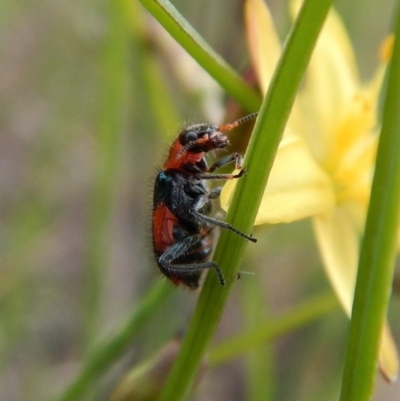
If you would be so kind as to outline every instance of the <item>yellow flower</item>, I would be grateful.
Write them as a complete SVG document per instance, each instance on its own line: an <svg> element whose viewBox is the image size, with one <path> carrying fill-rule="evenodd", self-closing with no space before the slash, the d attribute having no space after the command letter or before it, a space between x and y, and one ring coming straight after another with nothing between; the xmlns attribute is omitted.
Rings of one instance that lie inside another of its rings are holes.
<svg viewBox="0 0 400 401"><path fill-rule="evenodd" d="M371 81L365 84L360 82L352 46L338 14L331 10L316 46L302 87L297 97L272 169L255 224L290 222L308 217L312 218L315 234L327 274L347 314L351 312L359 253L359 245L364 225L372 180L379 129L377 118L377 105L385 69L383 62ZM266 92L281 51L281 47L269 12L263 0L247 0L245 4L245 19L250 53L262 90ZM381 371L390 382L397 378L398 364L397 351L387 324L384 324L380 354ZM221 206L227 209L235 182L228 182L221 193ZM300 7L297 0L293 5L293 14Z"/></svg>

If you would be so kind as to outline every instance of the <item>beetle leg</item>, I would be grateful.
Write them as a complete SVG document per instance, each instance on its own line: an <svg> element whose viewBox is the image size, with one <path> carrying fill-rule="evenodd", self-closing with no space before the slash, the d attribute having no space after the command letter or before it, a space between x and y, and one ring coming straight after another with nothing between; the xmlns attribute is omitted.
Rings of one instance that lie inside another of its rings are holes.
<svg viewBox="0 0 400 401"><path fill-rule="evenodd" d="M167 271L174 274L179 275L183 273L195 273L203 271L205 269L209 269L213 268L216 272L219 279L220 284L224 286L225 284L225 280L221 270L215 262L211 261L207 262L184 265L182 264L171 264L163 265L163 268Z"/></svg>
<svg viewBox="0 0 400 401"><path fill-rule="evenodd" d="M219 168L228 164L232 162L233 161L235 161L235 167L239 170L242 166L241 161L242 163L242 157L239 153L235 152L222 158L217 161L205 171L210 172L212 172Z"/></svg>
<svg viewBox="0 0 400 401"><path fill-rule="evenodd" d="M198 218L213 225L218 226L222 228L227 229L249 240L253 242L257 242L257 239L249 235L248 235L237 229L230 224L226 222L207 216L196 211L194 212L198 217Z"/></svg>
<svg viewBox="0 0 400 401"><path fill-rule="evenodd" d="M167 272L175 274L179 276L183 273L193 273L200 272L204 269L211 268L215 269L221 285L225 285L225 281L222 272L216 263L212 261L197 263L178 264L172 263L180 257L191 252L192 251L191 246L202 238L202 236L196 235L192 235L174 243L158 258L158 262Z"/></svg>
<svg viewBox="0 0 400 401"><path fill-rule="evenodd" d="M197 211L204 207L206 205L210 198L209 199L209 194L205 195L201 195L196 197L191 207L194 211Z"/></svg>
<svg viewBox="0 0 400 401"><path fill-rule="evenodd" d="M216 179L227 180L240 178L241 177L246 173L246 169L241 169L238 174L205 174L207 173L200 174L196 174L196 178L203 180L211 179L209 180Z"/></svg>
<svg viewBox="0 0 400 401"><path fill-rule="evenodd" d="M209 199L215 199L219 197L221 193L222 189L222 187L216 187L212 189L209 193Z"/></svg>

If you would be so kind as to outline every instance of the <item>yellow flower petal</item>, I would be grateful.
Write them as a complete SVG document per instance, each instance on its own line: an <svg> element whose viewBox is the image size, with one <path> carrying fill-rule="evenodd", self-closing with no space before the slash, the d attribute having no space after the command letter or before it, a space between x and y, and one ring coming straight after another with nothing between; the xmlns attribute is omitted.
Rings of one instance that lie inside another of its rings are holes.
<svg viewBox="0 0 400 401"><path fill-rule="evenodd" d="M333 207L335 198L332 183L328 177L314 161L311 157L303 141L295 137L290 137L281 143L276 157L256 220L255 224L290 222L324 212ZM235 185L233 180L225 185L221 194L221 205L226 211L230 201L230 197Z"/></svg>
<svg viewBox="0 0 400 401"><path fill-rule="evenodd" d="M337 206L331 213L317 216L313 220L314 229L325 268L332 285L349 317L351 312L356 276L358 257L359 236L358 225L352 218L347 209L342 206Z"/></svg>
<svg viewBox="0 0 400 401"><path fill-rule="evenodd" d="M332 146L324 164L328 170L332 170L332 166L340 164L342 158L352 151L361 142L368 141L370 132L372 131L376 122L376 100L366 94L359 93L352 98L348 103L346 112L342 117L341 121L336 126L335 134L332 140ZM371 165L373 159L370 159L368 165Z"/></svg>
<svg viewBox="0 0 400 401"><path fill-rule="evenodd" d="M263 93L267 92L273 74L281 54L281 45L269 10L264 0L246 0L244 6L246 32L249 50L253 66L257 75L259 84ZM299 102L295 102L287 124L288 128L296 132L303 126L302 121L302 116L297 104Z"/></svg>
<svg viewBox="0 0 400 401"><path fill-rule="evenodd" d="M271 16L267 7L263 0L246 0L244 6L246 31L249 49L252 62L257 74L261 88L264 94L267 90L270 82L281 52L281 46Z"/></svg>
<svg viewBox="0 0 400 401"><path fill-rule="evenodd" d="M333 179L336 183L338 202L354 201L361 210L364 216L369 202L371 184L374 170L374 164L378 141L378 135L375 131L369 134L364 136L351 147L346 153L341 155L341 160L337 160L335 165L331 164Z"/></svg>
<svg viewBox="0 0 400 401"><path fill-rule="evenodd" d="M360 238L358 215L353 220L352 209L345 206L340 206L330 213L322 216L316 216L313 220L316 236L327 273L332 285L348 316L350 316L352 307L358 262L359 237ZM387 323L385 323L382 334L382 340L379 358L380 369L387 380L392 382L397 378L398 366L398 359L396 346L393 340Z"/></svg>
<svg viewBox="0 0 400 401"><path fill-rule="evenodd" d="M329 14L311 59L302 91L300 95L304 114L313 117L307 120L308 127L303 131L313 152L319 161L323 161L328 153L332 148L336 125L345 113L349 103L353 98L360 86L354 55L349 39L340 18L333 9Z"/></svg>

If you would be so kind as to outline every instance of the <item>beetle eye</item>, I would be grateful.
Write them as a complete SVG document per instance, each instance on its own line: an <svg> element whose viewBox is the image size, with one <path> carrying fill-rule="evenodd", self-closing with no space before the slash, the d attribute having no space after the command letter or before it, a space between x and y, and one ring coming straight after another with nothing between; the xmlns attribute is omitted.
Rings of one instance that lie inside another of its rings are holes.
<svg viewBox="0 0 400 401"><path fill-rule="evenodd" d="M192 141L196 141L198 138L198 137L197 133L193 131L190 131L185 134L185 140L187 143Z"/></svg>

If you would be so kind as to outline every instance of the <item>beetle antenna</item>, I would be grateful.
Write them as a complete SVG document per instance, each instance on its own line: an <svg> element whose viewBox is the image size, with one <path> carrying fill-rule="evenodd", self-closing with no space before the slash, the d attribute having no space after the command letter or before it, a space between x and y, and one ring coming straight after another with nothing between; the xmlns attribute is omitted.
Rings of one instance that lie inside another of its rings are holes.
<svg viewBox="0 0 400 401"><path fill-rule="evenodd" d="M179 151L177 156L179 157L184 153L188 151L190 151L190 149L196 146L200 142L201 142L200 140L196 140L188 143L184 146L183 146L181 150Z"/></svg>
<svg viewBox="0 0 400 401"><path fill-rule="evenodd" d="M242 124L246 122L254 119L258 116L258 112L256 112L251 114L250 114L243 117L237 120L232 123L220 126L219 128L218 126L218 130L223 131L228 131L233 129Z"/></svg>

